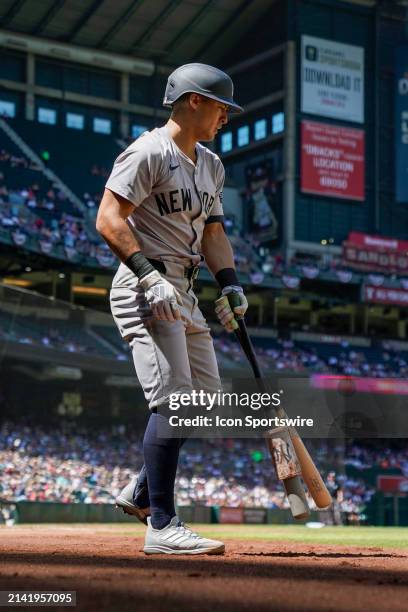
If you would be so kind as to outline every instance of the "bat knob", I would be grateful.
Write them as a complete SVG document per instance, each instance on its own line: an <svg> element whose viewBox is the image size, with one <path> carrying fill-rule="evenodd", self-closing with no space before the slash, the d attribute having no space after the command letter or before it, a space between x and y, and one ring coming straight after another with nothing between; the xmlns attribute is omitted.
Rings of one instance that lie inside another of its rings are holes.
<svg viewBox="0 0 408 612"><path fill-rule="evenodd" d="M298 477L293 477L284 480L283 482L286 494L289 502L292 515L297 520L301 520L307 518L310 514L305 492Z"/></svg>

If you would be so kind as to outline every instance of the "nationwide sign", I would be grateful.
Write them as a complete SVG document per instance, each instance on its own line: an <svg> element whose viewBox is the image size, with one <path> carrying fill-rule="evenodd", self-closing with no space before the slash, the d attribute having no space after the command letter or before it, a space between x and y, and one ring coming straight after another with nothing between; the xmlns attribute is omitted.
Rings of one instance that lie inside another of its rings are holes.
<svg viewBox="0 0 408 612"><path fill-rule="evenodd" d="M364 123L364 48L309 36L302 36L301 49L301 112L319 115L360 123Z"/></svg>
<svg viewBox="0 0 408 612"><path fill-rule="evenodd" d="M394 251L400 253L408 254L408 240L403 240L382 236L368 234L361 232L354 231L349 233L347 241L356 245L370 249L377 249L383 251Z"/></svg>
<svg viewBox="0 0 408 612"><path fill-rule="evenodd" d="M362 300L366 302L372 303L403 306L408 306L408 291L397 288L391 288L377 287L369 285L364 285L362 289Z"/></svg>
<svg viewBox="0 0 408 612"><path fill-rule="evenodd" d="M395 127L395 183L396 201L400 203L408 203L408 46L401 47L396 50L395 67L395 111L394 115Z"/></svg>
<svg viewBox="0 0 408 612"><path fill-rule="evenodd" d="M343 263L349 267L361 270L375 272L404 274L408 274L408 241L400 240L378 236L370 235L358 232L351 232L345 242L343 242Z"/></svg>
<svg viewBox="0 0 408 612"><path fill-rule="evenodd" d="M302 121L301 126L301 192L310 193L345 199L363 201L365 197L365 136L363 130L343 127L308 121Z"/></svg>

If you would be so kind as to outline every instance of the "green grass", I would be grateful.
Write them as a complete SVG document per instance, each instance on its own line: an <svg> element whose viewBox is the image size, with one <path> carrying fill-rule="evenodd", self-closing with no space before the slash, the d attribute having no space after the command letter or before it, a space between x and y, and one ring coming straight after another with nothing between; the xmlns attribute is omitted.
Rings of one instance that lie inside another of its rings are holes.
<svg viewBox="0 0 408 612"><path fill-rule="evenodd" d="M310 529L303 525L299 526L289 525L262 525L256 526L244 525L240 527L235 525L222 525L216 526L204 525L200 527L201 534L225 539L234 538L245 540L281 541L314 544L341 545L346 546L354 545L356 546L408 548L408 528L386 527L324 527L320 529Z"/></svg>
<svg viewBox="0 0 408 612"><path fill-rule="evenodd" d="M360 546L381 548L386 547L408 549L408 527L324 527L320 529L310 529L303 525L225 525L191 524L192 528L204 536L228 540L234 539L245 540L253 540L271 542L276 541L309 544L319 544L349 546ZM16 529L26 529L33 528L37 529L60 528L76 528L80 529L87 528L95 531L108 531L116 534L120 537L127 536L143 537L145 528L141 525L133 524L83 524L79 525L73 524L45 525L21 525Z"/></svg>

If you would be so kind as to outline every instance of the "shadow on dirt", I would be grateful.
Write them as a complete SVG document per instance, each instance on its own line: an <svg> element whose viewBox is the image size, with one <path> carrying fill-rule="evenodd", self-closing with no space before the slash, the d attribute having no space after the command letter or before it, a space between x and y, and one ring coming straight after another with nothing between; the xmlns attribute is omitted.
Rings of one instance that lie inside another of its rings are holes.
<svg viewBox="0 0 408 612"><path fill-rule="evenodd" d="M182 557L156 556L152 557L138 556L126 556L118 557L94 554L66 554L54 550L45 553L2 551L1 567L5 570L8 564L19 566L24 570L38 566L50 577L63 573L64 568L72 568L89 572L108 569L135 572L133 577L138 578L144 575L172 577L176 580L191 577L205 579L214 577L228 579L243 577L276 579L299 579L305 581L320 581L341 583L350 581L408 587L408 559L405 555L352 553L348 552L344 553L281 552L273 553L236 553L236 559L226 556L187 556ZM359 561L365 563L369 558L374 559L384 558L405 559L404 569L392 567L386 568L381 567L359 566ZM276 562L271 559L305 559L304 562ZM330 558L339 560L337 564L325 565L325 561ZM246 556L252 557L253 561L243 560ZM0 570L0 583L4 582L2 578L3 571Z"/></svg>
<svg viewBox="0 0 408 612"><path fill-rule="evenodd" d="M309 558L317 557L320 558L353 558L357 559L364 558L406 558L408 563L408 557L405 555L400 555L393 553L356 553L346 552L342 553L328 552L291 552L288 551L284 552L270 552L266 553L262 552L251 552L235 553L239 556L264 557L277 557L300 558L304 557Z"/></svg>

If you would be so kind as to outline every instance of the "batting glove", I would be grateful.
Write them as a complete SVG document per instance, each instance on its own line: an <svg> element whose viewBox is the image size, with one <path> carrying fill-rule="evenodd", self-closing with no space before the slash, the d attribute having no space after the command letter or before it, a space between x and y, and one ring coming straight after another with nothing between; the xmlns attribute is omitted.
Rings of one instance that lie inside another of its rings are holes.
<svg viewBox="0 0 408 612"><path fill-rule="evenodd" d="M239 317L243 317L248 307L248 303L243 291L242 287L234 285L223 287L222 296L229 296L229 294L234 294L236 299L239 304L232 309L228 301L229 300L224 300L220 303L216 305L215 311L218 319L228 333L232 332L237 326L235 319L235 314Z"/></svg>
<svg viewBox="0 0 408 612"><path fill-rule="evenodd" d="M141 278L140 283L144 290L146 299L156 319L165 321L174 322L181 319L181 315L179 305L182 305L182 300L180 295L173 285L163 278L157 270L154 271Z"/></svg>

